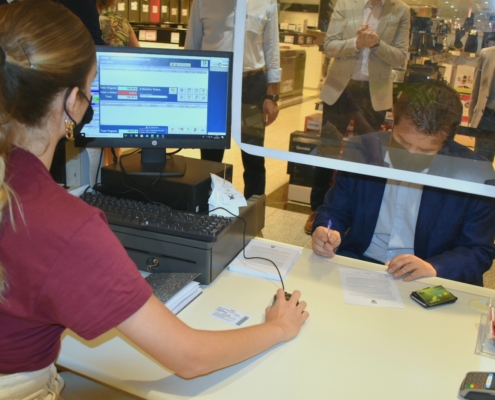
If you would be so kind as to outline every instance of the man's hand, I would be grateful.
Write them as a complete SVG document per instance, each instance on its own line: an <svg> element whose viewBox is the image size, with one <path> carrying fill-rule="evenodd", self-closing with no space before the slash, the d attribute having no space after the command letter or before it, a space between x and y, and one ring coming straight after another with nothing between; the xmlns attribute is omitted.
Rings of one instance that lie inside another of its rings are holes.
<svg viewBox="0 0 495 400"><path fill-rule="evenodd" d="M395 256L390 262L384 263L388 267L387 272L393 275L394 278L399 278L409 273L403 280L407 282L424 277L434 277L438 275L434 267L429 263L411 254L402 254Z"/></svg>
<svg viewBox="0 0 495 400"><path fill-rule="evenodd" d="M274 122L277 117L279 112L279 108L277 104L273 101L269 99L265 99L263 105L263 121L265 125L265 126L269 126L270 124Z"/></svg>
<svg viewBox="0 0 495 400"><path fill-rule="evenodd" d="M367 24L363 24L356 33L357 34L356 41L356 46L359 51L363 48L371 48L379 43L379 37L376 32L371 29Z"/></svg>
<svg viewBox="0 0 495 400"><path fill-rule="evenodd" d="M339 247L341 243L341 239L339 231L332 230L325 227L320 226L313 232L312 237L312 248L315 253L324 256L331 257L335 256L335 250Z"/></svg>

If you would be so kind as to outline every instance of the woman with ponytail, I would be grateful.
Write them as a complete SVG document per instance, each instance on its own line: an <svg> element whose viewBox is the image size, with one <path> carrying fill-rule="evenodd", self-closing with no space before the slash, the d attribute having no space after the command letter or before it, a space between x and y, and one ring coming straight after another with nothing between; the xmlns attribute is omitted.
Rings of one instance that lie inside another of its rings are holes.
<svg viewBox="0 0 495 400"><path fill-rule="evenodd" d="M183 377L194 377L240 362L297 335L308 314L297 290L288 302L280 289L275 305L266 309L265 323L247 328L219 332L199 331L186 326L155 297L120 243L110 229L101 211L86 204L55 183L48 172L57 143L65 137L69 139L92 118L91 84L95 76L95 48L91 37L78 18L60 4L47 0L23 0L0 7L0 295L0 399L57 399L64 385L54 366L60 347L60 337L67 327L89 341L114 327L165 366Z"/></svg>

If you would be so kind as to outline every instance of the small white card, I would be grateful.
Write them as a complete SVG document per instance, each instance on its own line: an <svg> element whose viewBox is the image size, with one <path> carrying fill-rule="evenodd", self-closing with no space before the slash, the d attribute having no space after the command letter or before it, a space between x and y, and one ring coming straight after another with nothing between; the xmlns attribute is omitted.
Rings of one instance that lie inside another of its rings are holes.
<svg viewBox="0 0 495 400"><path fill-rule="evenodd" d="M219 306L215 311L210 314L212 316L226 322L236 326L241 326L250 319L250 316L244 314L228 308L226 307Z"/></svg>

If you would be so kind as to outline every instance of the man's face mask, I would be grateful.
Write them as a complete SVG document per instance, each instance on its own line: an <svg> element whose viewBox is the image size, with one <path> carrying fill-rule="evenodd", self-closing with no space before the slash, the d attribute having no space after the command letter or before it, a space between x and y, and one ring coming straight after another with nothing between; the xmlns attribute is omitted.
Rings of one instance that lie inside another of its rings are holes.
<svg viewBox="0 0 495 400"><path fill-rule="evenodd" d="M415 153L410 152L394 139L393 134L390 141L390 145L388 149L389 157L393 168L398 169L406 170L414 172L421 172L430 167L432 162L435 155Z"/></svg>
<svg viewBox="0 0 495 400"><path fill-rule="evenodd" d="M73 119L67 111L66 108L65 111L66 113L69 118L73 121L75 125L73 130L74 132L74 136L80 135L81 132L85 125L91 122L93 118L94 112L92 105L91 106L92 96L90 100L86 96L81 90L80 92L85 99L88 103L88 106L80 122L78 123ZM65 108L65 104L64 103L64 108Z"/></svg>

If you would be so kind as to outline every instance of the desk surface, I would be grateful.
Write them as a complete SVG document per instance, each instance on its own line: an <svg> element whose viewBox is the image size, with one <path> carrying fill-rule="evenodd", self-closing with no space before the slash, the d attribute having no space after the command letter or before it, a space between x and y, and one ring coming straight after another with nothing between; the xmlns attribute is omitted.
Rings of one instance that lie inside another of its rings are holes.
<svg viewBox="0 0 495 400"><path fill-rule="evenodd" d="M191 380L184 380L174 375L142 352L113 330L91 342L85 341L70 331L64 336L58 364L73 371L141 397L152 399L182 399L194 397L206 399L416 399L422 398L456 399L459 386L467 371L495 371L495 359L474 354L481 313L470 306L469 301L495 296L495 291L437 278L431 278L408 283L396 281L406 309L375 308L345 304L340 282L339 267L353 267L371 270L384 270L381 266L337 256L330 261L306 249L286 279L286 290L300 289L307 303L310 317L303 327L299 336L290 342L279 345L247 361L209 375ZM211 312L219 306L229 307L251 316L250 324L261 323L265 309L279 285L276 281L267 280L225 270L214 282L204 289L204 293L179 314L180 318L193 327L204 329L232 329L231 325L210 316ZM433 309L425 310L408 297L411 291L435 284L442 284L460 298L456 303Z"/></svg>

